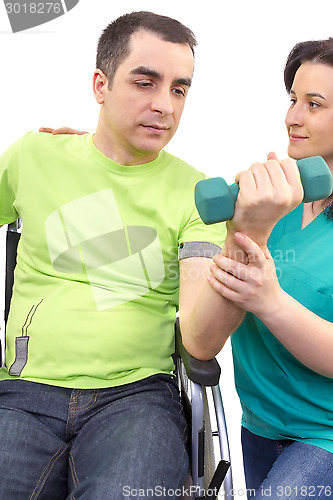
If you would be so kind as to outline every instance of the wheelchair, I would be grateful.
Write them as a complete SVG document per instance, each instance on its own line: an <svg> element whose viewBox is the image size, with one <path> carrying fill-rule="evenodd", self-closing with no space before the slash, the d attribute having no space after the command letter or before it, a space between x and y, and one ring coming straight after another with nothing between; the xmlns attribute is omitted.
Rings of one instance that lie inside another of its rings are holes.
<svg viewBox="0 0 333 500"><path fill-rule="evenodd" d="M180 497L184 499L203 500L222 498L228 500L234 499L231 468L230 463L230 452L224 411L221 393L219 386L220 372L220 366L215 358L208 361L201 361L194 358L186 351L182 343L179 321L178 318L175 324L175 351L174 356L175 368L180 394L189 426L189 444L190 470ZM21 220L19 219L7 226L6 243L5 297L4 325L6 325L9 312L16 262L17 247L20 237ZM3 366L1 342L0 337L0 366Z"/></svg>

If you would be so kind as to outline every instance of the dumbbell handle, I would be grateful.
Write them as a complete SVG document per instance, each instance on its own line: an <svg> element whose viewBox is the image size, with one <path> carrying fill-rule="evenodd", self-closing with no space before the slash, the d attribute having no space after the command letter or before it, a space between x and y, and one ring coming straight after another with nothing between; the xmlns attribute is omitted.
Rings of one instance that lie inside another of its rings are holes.
<svg viewBox="0 0 333 500"><path fill-rule="evenodd" d="M233 198L235 203L236 203L239 192L239 185L235 183L233 184L228 186Z"/></svg>

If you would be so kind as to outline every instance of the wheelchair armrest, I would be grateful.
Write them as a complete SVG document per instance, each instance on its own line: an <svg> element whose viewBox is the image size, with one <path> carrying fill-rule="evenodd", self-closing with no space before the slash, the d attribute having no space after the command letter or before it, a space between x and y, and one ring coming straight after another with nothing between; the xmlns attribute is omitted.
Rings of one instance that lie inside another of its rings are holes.
<svg viewBox="0 0 333 500"><path fill-rule="evenodd" d="M221 370L216 358L205 361L199 360L190 355L186 350L183 344L180 330L179 319L177 318L175 325L176 349L176 354L181 357L184 366L188 377L191 381L204 386L214 386L218 384L220 376Z"/></svg>

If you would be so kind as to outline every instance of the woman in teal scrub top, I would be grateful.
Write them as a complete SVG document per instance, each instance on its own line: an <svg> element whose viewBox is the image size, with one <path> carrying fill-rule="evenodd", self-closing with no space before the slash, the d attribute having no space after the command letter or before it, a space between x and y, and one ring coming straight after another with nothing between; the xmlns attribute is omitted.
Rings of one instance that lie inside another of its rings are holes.
<svg viewBox="0 0 333 500"><path fill-rule="evenodd" d="M251 258L228 283L229 292L222 294L247 311L243 321L231 338L233 349L236 385L243 409L242 438L245 473L249 497L261 497L297 499L312 498L333 498L333 229L333 195L329 199L300 205L277 223L270 236L266 254L252 239L236 233L237 242ZM325 41L313 41L297 44L288 57L285 69L285 83L292 102L286 116L286 122L289 138L288 155L295 159L321 155L333 171L333 38Z"/></svg>

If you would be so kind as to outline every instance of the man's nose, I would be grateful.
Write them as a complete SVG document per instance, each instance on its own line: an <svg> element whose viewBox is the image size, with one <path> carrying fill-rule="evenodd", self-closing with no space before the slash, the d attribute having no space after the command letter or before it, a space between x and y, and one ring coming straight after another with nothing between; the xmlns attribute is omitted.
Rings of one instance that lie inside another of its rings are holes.
<svg viewBox="0 0 333 500"><path fill-rule="evenodd" d="M151 106L153 111L159 113L164 116L166 116L172 114L173 112L172 95L171 97L170 89L160 89L160 90L154 93L154 95Z"/></svg>

